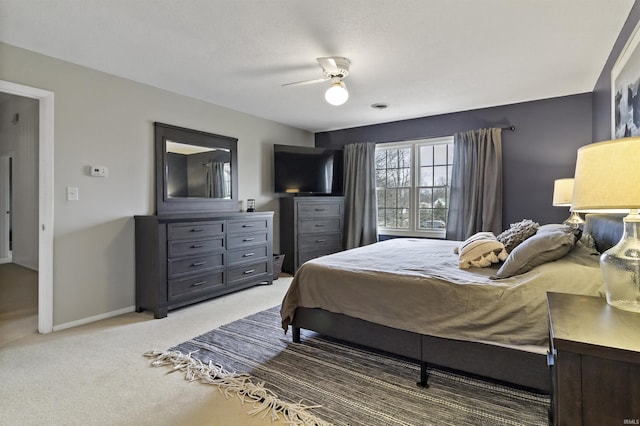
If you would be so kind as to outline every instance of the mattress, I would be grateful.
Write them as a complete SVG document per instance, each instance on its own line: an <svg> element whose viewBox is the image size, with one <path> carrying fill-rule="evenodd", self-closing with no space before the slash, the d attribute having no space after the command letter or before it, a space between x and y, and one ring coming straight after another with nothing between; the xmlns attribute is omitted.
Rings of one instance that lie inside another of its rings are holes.
<svg viewBox="0 0 640 426"><path fill-rule="evenodd" d="M297 307L319 308L395 328L438 337L481 342L490 342L503 345L546 345L548 340L548 323L546 297L547 291L603 296L603 286L598 257L577 246L564 258L538 266L529 272L514 277L498 280L491 279L499 267L460 269L454 249L461 244L455 241L403 238L398 238L318 258L305 263L297 272L283 301L281 311L284 331L293 320Z"/></svg>

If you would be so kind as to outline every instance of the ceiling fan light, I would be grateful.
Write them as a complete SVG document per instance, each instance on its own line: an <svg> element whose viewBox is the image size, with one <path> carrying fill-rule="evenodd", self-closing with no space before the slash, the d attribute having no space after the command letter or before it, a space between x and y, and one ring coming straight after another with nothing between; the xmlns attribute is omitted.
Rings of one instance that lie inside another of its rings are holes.
<svg viewBox="0 0 640 426"><path fill-rule="evenodd" d="M344 83L339 80L338 81L334 81L325 93L325 100L330 104L336 106L342 105L348 100L349 94Z"/></svg>

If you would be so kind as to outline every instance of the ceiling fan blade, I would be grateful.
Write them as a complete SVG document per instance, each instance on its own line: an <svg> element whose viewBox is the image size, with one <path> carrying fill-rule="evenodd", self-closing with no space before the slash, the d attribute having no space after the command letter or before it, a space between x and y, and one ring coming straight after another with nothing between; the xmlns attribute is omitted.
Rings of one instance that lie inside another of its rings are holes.
<svg viewBox="0 0 640 426"><path fill-rule="evenodd" d="M330 79L328 78L319 78L321 79L307 80L289 83L282 84L282 86L301 85L313 84L322 82L327 81Z"/></svg>
<svg viewBox="0 0 640 426"><path fill-rule="evenodd" d="M332 57L323 57L319 58L316 58L316 59L325 72L329 74L335 74L339 72L339 69L335 59Z"/></svg>

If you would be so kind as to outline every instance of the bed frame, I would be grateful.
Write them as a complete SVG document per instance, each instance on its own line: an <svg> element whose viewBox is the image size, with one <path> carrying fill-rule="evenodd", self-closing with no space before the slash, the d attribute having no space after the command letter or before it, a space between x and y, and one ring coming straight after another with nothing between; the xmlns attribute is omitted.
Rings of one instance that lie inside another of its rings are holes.
<svg viewBox="0 0 640 426"><path fill-rule="evenodd" d="M436 337L393 328L321 309L297 308L292 322L293 340L296 344L301 342L300 329L311 330L334 338L407 357L419 361L421 368L419 386L428 387L428 365L432 365L456 370L546 393L551 392L551 377L546 354L496 345ZM595 238L597 249L601 252L616 244L622 234L622 222L619 216L589 214L585 230Z"/></svg>

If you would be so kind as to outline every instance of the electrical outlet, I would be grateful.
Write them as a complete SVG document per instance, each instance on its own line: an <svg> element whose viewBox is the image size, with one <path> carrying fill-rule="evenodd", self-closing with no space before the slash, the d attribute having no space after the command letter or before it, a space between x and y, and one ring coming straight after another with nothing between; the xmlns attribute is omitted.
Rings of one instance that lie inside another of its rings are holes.
<svg viewBox="0 0 640 426"><path fill-rule="evenodd" d="M105 166L94 165L96 166L90 166L90 172L91 176L100 177L107 177L108 175L108 168Z"/></svg>

